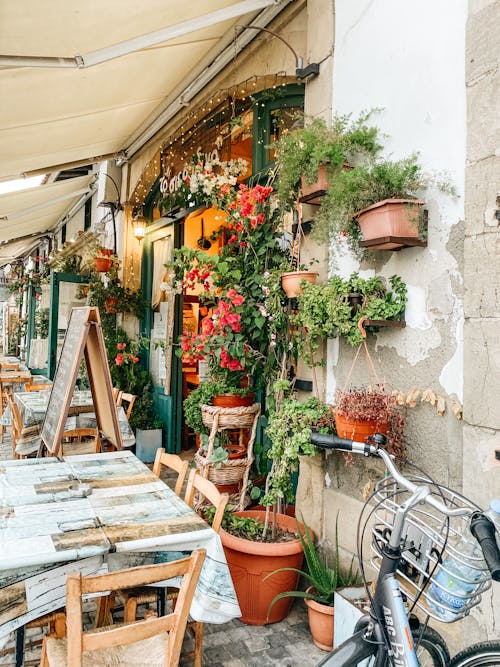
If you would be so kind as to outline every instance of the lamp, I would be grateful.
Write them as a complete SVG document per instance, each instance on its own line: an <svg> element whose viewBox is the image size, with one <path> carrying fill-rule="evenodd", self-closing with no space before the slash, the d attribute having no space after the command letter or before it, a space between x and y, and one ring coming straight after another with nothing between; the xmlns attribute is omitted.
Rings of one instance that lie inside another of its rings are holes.
<svg viewBox="0 0 500 667"><path fill-rule="evenodd" d="M147 221L145 217L142 213L138 213L133 219L134 229L134 237L139 241L143 240L145 234L145 230L147 225Z"/></svg>

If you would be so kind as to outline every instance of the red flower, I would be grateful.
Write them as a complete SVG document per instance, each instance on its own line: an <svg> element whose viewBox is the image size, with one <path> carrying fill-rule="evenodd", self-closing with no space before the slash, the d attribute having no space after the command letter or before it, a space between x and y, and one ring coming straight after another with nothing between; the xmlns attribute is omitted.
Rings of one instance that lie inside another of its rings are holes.
<svg viewBox="0 0 500 667"><path fill-rule="evenodd" d="M124 358L124 355L122 354L117 354L115 359L115 363L117 366L121 366L123 362Z"/></svg>
<svg viewBox="0 0 500 667"><path fill-rule="evenodd" d="M117 345L117 349L120 350L124 350L126 347L126 343L118 343Z"/></svg>

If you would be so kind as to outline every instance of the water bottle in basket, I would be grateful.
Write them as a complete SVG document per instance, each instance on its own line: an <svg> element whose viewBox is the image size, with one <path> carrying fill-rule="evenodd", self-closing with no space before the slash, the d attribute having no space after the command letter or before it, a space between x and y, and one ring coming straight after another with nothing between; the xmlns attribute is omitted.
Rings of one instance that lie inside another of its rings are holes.
<svg viewBox="0 0 500 667"><path fill-rule="evenodd" d="M446 622L451 622L461 617L475 587L482 576L481 564L482 554L479 546L471 534L469 528L464 526L463 536L449 552L443 563L439 566L427 593L428 604L440 619ZM456 557L450 554L456 552Z"/></svg>

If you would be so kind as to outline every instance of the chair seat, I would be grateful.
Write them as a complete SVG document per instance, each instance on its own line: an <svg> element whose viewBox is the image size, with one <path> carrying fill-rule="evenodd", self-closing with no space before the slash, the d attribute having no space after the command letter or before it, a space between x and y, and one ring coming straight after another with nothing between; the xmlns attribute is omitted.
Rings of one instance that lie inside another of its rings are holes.
<svg viewBox="0 0 500 667"><path fill-rule="evenodd" d="M123 646L116 646L83 653L83 667L165 667L165 662L168 639L168 633L163 633L141 641ZM67 660L67 639L48 638L46 646L47 657L50 667L69 667Z"/></svg>

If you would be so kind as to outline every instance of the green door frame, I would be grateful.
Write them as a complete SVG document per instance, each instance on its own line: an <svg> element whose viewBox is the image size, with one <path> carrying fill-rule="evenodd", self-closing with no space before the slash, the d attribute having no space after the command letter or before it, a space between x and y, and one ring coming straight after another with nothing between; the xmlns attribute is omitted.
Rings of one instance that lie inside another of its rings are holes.
<svg viewBox="0 0 500 667"><path fill-rule="evenodd" d="M64 282L82 284L88 283L89 277L76 274L62 273L52 271L50 277L50 300L49 323L48 337L49 341L49 349L47 369L47 374L50 379L54 378L57 365L57 340L59 309L59 299L60 283Z"/></svg>

